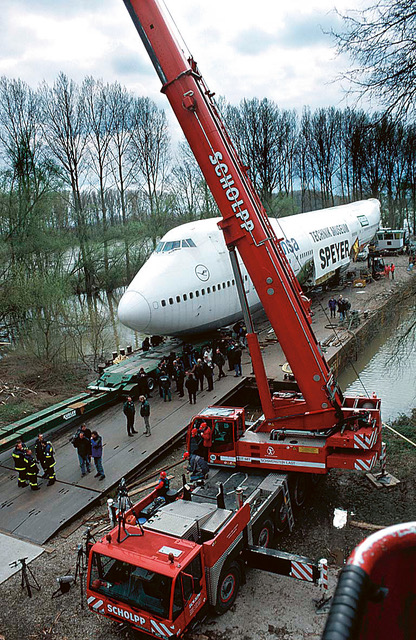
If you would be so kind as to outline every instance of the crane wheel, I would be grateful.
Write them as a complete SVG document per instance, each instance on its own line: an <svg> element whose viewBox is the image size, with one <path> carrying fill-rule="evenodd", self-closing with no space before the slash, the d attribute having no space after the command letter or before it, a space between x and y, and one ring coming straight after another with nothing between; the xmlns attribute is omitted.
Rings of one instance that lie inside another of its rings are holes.
<svg viewBox="0 0 416 640"><path fill-rule="evenodd" d="M257 530L256 534L254 537L254 545L261 547L266 548L270 547L273 536L274 530L273 522L268 518L262 522Z"/></svg>
<svg viewBox="0 0 416 640"><path fill-rule="evenodd" d="M279 494L274 513L273 521L274 523L274 529L275 533L283 533L288 525L288 520L287 513L282 494Z"/></svg>
<svg viewBox="0 0 416 640"><path fill-rule="evenodd" d="M220 615L228 611L235 602L241 582L241 570L238 562L232 561L224 566L221 572L217 589L217 601L215 607L215 612Z"/></svg>
<svg viewBox="0 0 416 640"><path fill-rule="evenodd" d="M297 473L292 479L290 491L293 504L296 507L301 507L305 503L308 493L308 489L310 486L308 482L307 474L301 473Z"/></svg>

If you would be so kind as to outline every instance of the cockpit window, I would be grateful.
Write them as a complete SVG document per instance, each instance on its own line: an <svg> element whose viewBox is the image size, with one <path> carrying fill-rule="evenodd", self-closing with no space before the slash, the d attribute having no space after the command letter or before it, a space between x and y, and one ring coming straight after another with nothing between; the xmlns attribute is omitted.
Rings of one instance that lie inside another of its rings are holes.
<svg viewBox="0 0 416 640"><path fill-rule="evenodd" d="M165 252L180 248L180 241L169 241L171 242L167 242L164 244L163 251Z"/></svg>
<svg viewBox="0 0 416 640"><path fill-rule="evenodd" d="M196 247L194 241L190 238L186 239L176 241L159 242L156 247L155 252L157 253L164 252L168 252L174 250L180 249L181 247L184 248Z"/></svg>

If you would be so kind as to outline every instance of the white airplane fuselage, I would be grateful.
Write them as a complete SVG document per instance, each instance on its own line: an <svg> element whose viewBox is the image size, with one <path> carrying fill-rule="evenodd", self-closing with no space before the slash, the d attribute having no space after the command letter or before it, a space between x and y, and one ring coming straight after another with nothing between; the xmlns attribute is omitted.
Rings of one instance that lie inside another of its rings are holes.
<svg viewBox="0 0 416 640"><path fill-rule="evenodd" d="M231 324L242 317L241 309L227 248L222 234L217 225L221 218L210 218L181 225L169 231L161 240L156 249L131 282L119 303L118 315L121 322L132 329L150 335L177 336L208 331ZM269 218L277 238L283 238L282 247L296 276L302 284L317 285L332 277L339 270L347 269L352 257L374 237L380 223L380 204L375 198L350 204L278 219ZM244 264L239 260L250 310L255 311L261 304Z"/></svg>

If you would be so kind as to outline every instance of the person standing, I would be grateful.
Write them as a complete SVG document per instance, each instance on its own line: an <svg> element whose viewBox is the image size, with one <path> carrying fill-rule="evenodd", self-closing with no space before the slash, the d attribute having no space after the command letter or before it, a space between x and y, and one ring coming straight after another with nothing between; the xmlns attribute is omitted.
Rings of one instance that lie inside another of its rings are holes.
<svg viewBox="0 0 416 640"><path fill-rule="evenodd" d="M204 460L208 460L208 451L212 444L212 428L206 423L204 422L200 425L199 429L202 439L203 448L202 446Z"/></svg>
<svg viewBox="0 0 416 640"><path fill-rule="evenodd" d="M176 384L176 390L180 397L184 397L184 388L185 372L181 362L179 360L175 360L173 364L174 370L173 368L173 373Z"/></svg>
<svg viewBox="0 0 416 640"><path fill-rule="evenodd" d="M189 451L190 455L195 454L199 455L202 445L202 436L201 436L196 428L193 428L191 431L189 447Z"/></svg>
<svg viewBox="0 0 416 640"><path fill-rule="evenodd" d="M234 368L235 373L235 377L239 377L242 376L242 368L241 364L242 352L241 348L237 345L236 345L232 353L232 360Z"/></svg>
<svg viewBox="0 0 416 640"><path fill-rule="evenodd" d="M328 302L328 306L330 310L330 318L336 318L336 314L337 302L334 297L332 295Z"/></svg>
<svg viewBox="0 0 416 640"><path fill-rule="evenodd" d="M81 470L82 477L91 472L90 465L91 447L91 443L89 439L85 437L84 432L80 431L77 437L73 441L73 446L77 449L79 462Z"/></svg>
<svg viewBox="0 0 416 640"><path fill-rule="evenodd" d="M208 391L212 391L214 387L213 382L214 370L214 366L208 357L204 360L203 367L203 372L205 377L207 381L208 389Z"/></svg>
<svg viewBox="0 0 416 640"><path fill-rule="evenodd" d="M196 404L196 393L198 389L198 382L191 372L187 372L187 378L185 384L185 386L188 392L189 402L191 404Z"/></svg>
<svg viewBox="0 0 416 640"><path fill-rule="evenodd" d="M27 467L24 456L26 449L25 445L20 438L16 443L15 447L12 453L12 457L14 462L15 469L18 473L18 488L28 487L27 476Z"/></svg>
<svg viewBox="0 0 416 640"><path fill-rule="evenodd" d="M98 477L100 481L104 479L105 475L102 463L103 446L102 442L102 438L94 429L91 436L91 452L95 467L97 472L94 477L96 478Z"/></svg>
<svg viewBox="0 0 416 640"><path fill-rule="evenodd" d="M31 450L27 449L24 453L24 460L26 468L27 479L28 479L31 490L35 491L40 489L37 482L38 467L37 466Z"/></svg>
<svg viewBox="0 0 416 640"><path fill-rule="evenodd" d="M168 399L170 402L172 398L171 395L171 381L169 376L166 371L163 371L159 378L159 384L162 391L163 399L165 403Z"/></svg>
<svg viewBox="0 0 416 640"><path fill-rule="evenodd" d="M127 430L128 436L132 436L138 432L134 430L135 410L135 406L131 396L128 396L123 406L123 413L125 414L127 422Z"/></svg>
<svg viewBox="0 0 416 640"><path fill-rule="evenodd" d="M43 448L44 469L45 473L43 477L48 479L47 486L51 486L55 483L56 479L55 467L56 463L54 455L54 450L51 441L45 441L42 435L42 441L41 445Z"/></svg>
<svg viewBox="0 0 416 640"><path fill-rule="evenodd" d="M41 466L43 470L43 477L45 480L48 476L47 470L45 464L45 449L43 445L44 443L44 439L43 434L39 433L35 445L35 456L37 461Z"/></svg>
<svg viewBox="0 0 416 640"><path fill-rule="evenodd" d="M344 320L344 300L342 295L340 295L338 299L337 304L339 316L340 323L341 322Z"/></svg>
<svg viewBox="0 0 416 640"><path fill-rule="evenodd" d="M204 371L204 366L202 361L203 360L199 358L194 366L193 370L192 371L198 383L198 387L200 391L203 391Z"/></svg>
<svg viewBox="0 0 416 640"><path fill-rule="evenodd" d="M222 379L221 378L226 376L226 375L223 370L223 367L225 363L225 358L223 354L221 352L219 348L217 348L215 353L213 359L214 364L217 366L218 370L218 380Z"/></svg>
<svg viewBox="0 0 416 640"><path fill-rule="evenodd" d="M392 280L394 280L394 277L395 267L394 263L391 263L390 267L391 277L392 275Z"/></svg>
<svg viewBox="0 0 416 640"><path fill-rule="evenodd" d="M145 429L144 433L147 437L151 435L150 420L150 405L145 396L143 395L138 398L141 403L140 410L140 414L144 420Z"/></svg>

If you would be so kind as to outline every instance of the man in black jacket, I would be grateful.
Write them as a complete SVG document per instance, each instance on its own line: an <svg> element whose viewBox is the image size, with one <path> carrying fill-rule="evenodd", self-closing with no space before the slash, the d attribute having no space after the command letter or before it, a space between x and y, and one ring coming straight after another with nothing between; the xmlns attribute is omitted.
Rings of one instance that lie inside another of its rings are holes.
<svg viewBox="0 0 416 640"><path fill-rule="evenodd" d="M91 472L90 466L91 444L90 440L86 438L83 431L80 431L73 441L73 446L77 449L78 453L78 457L81 470L82 477Z"/></svg>
<svg viewBox="0 0 416 640"><path fill-rule="evenodd" d="M215 353L213 357L213 361L214 363L218 368L218 380L222 379L221 378L226 376L226 375L223 370L223 367L225 363L225 358L223 354L221 352L219 348L217 348Z"/></svg>
<svg viewBox="0 0 416 640"><path fill-rule="evenodd" d="M145 396L141 395L139 399L141 403L140 410L140 414L143 418L144 420L145 430L144 434L147 436L151 436L150 422L149 417L150 419L150 405Z"/></svg>
<svg viewBox="0 0 416 640"><path fill-rule="evenodd" d="M138 432L134 430L135 406L133 401L131 397L129 396L126 401L123 405L123 413L125 414L127 421L127 430L128 436L134 436L132 435Z"/></svg>

